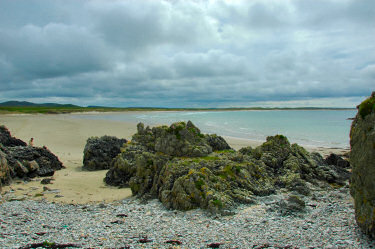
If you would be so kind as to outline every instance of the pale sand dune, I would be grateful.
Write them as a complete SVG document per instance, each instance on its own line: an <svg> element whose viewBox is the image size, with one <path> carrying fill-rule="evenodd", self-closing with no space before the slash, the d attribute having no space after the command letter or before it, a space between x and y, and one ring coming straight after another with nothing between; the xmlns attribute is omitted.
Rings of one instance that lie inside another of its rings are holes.
<svg viewBox="0 0 375 249"><path fill-rule="evenodd" d="M2 191L8 191L10 188L15 190L15 195L19 196L25 194L32 198L40 199L45 198L51 201L69 203L108 202L125 198L131 195L130 189L120 189L113 187L106 186L103 181L107 170L91 172L81 171L83 155L83 151L87 138L94 136L110 135L128 139L136 132L136 124L132 123L111 121L79 119L80 115L86 114L61 114L59 115L0 115L0 124L6 126L10 131L12 135L27 142L33 137L34 139L34 146L46 146L61 160L66 168L55 173L54 180L52 185L45 185L51 189L59 189L59 193L44 194L44 195L36 198L35 195L43 192L43 185L40 184L40 179L25 184L24 182L13 184L8 187L4 187ZM261 141L253 141L245 139L230 138L224 137L234 149L239 149L246 146L256 147L262 143ZM347 151L340 149L332 149L308 147L308 151L317 151L325 155L334 152L339 154ZM63 197L55 198L56 194Z"/></svg>

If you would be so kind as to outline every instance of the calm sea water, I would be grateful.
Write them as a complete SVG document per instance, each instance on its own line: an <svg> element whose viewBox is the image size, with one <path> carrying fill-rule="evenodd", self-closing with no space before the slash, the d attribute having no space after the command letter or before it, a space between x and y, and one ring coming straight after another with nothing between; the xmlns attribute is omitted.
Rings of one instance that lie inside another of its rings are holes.
<svg viewBox="0 0 375 249"><path fill-rule="evenodd" d="M268 111L228 111L192 112L185 111L181 112L162 112L124 113L89 115L83 115L79 118L134 122L135 123L142 122L147 125L170 124L177 121L186 121L190 120L205 133L215 133L219 135L245 139L264 141L266 137L277 134L281 134L287 136L290 142L305 145L347 148L349 147L349 134L351 122L348 118L354 117L357 110L317 110L313 111L307 110L270 110Z"/></svg>

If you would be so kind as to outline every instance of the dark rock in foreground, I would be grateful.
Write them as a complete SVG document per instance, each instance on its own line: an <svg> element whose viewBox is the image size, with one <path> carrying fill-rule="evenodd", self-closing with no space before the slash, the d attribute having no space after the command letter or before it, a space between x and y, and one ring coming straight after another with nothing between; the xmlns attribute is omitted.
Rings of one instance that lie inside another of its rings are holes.
<svg viewBox="0 0 375 249"><path fill-rule="evenodd" d="M63 165L55 155L45 147L19 146L15 147L7 147L8 154L7 158L8 164L14 173L13 172L14 177L22 178L26 177L45 176L52 176L56 170L59 170L63 168Z"/></svg>
<svg viewBox="0 0 375 249"><path fill-rule="evenodd" d="M60 170L64 167L57 157L46 148L44 146L43 148L28 146L22 146L8 147L0 146L0 160L2 172L0 176L2 184L9 184L11 181L11 179L18 178L32 178L38 176L52 176L56 170Z"/></svg>
<svg viewBox="0 0 375 249"><path fill-rule="evenodd" d="M354 199L355 209L355 214L357 223L364 233L368 234L370 237L375 238L375 92L373 92L371 97L358 106L358 113L352 123L350 135L350 144L351 146L350 161L352 168L352 175L350 187L352 195Z"/></svg>
<svg viewBox="0 0 375 249"><path fill-rule="evenodd" d="M27 146L23 141L13 137L11 137L9 131L4 126L0 126L0 134L1 140L4 144L0 143L0 186L2 185L11 183L11 180L15 178L22 178L20 179L31 178L37 176L52 176L56 170L60 170L63 166L59 159L45 147L40 148L40 147Z"/></svg>
<svg viewBox="0 0 375 249"><path fill-rule="evenodd" d="M120 153L120 148L128 141L125 139L119 139L115 137L111 136L105 136L101 137L93 137L88 139L86 145L84 149L83 169L91 171L98 170L109 169L111 164L112 159Z"/></svg>
<svg viewBox="0 0 375 249"><path fill-rule="evenodd" d="M286 137L280 135L269 137L264 144L256 148L247 147L242 149L238 152L228 149L227 143L221 138L214 143L204 135L190 121L186 124L182 122L173 124L169 127L165 126L145 129L143 124L138 124L138 133L134 135L131 143L124 146L123 150L112 162L112 166L104 179L107 184L123 187L130 187L133 195L145 198L157 198L168 208L187 210L200 207L215 212L227 214L239 203L252 203L254 195L268 195L274 193L279 189L284 188L302 195L308 195L312 188L331 188L345 185L349 177L349 173L334 166L327 165L319 153L310 153L296 144L291 145ZM222 148L227 150L212 152L212 144L221 144L214 148Z"/></svg>

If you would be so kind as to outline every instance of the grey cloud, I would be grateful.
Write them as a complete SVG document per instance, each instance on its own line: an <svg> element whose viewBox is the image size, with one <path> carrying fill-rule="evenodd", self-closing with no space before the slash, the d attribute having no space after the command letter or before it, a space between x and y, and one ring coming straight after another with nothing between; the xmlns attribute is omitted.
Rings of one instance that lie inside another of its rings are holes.
<svg viewBox="0 0 375 249"><path fill-rule="evenodd" d="M375 26L374 4L372 0L325 1L239 1L137 1L133 0L95 1L46 1L42 0L24 1L5 1L0 1L0 100L18 99L39 100L45 99L93 105L142 106L227 106L250 105L255 101L293 101L316 98L333 98L367 96L373 89L374 72Z"/></svg>
<svg viewBox="0 0 375 249"><path fill-rule="evenodd" d="M245 67L246 61L244 57L237 55L218 50L211 50L204 53L180 53L176 54L174 58L173 63L176 69L178 75L182 77L189 77L196 78L203 77L222 76L224 77L234 75L243 74L246 68Z"/></svg>
<svg viewBox="0 0 375 249"><path fill-rule="evenodd" d="M51 23L43 27L39 27L32 25L25 26L16 31L4 32L0 33L4 40L0 42L0 51L2 51L4 56L16 69L18 74L22 75L26 78L48 78L102 69L106 66L105 61L106 56L105 46L96 40L96 37L89 33L84 28Z"/></svg>
<svg viewBox="0 0 375 249"><path fill-rule="evenodd" d="M140 4L139 1L130 0L128 1L116 1L112 2L96 1L91 4L89 10L93 17L96 31L103 35L104 39L118 47L122 48L126 53L131 54L135 51L139 53L144 49L149 48L153 49L159 46L168 45L184 46L193 43L198 43L213 35L213 30L207 22L207 19L198 7L193 2L187 1L178 1L173 3L168 1L147 1Z"/></svg>

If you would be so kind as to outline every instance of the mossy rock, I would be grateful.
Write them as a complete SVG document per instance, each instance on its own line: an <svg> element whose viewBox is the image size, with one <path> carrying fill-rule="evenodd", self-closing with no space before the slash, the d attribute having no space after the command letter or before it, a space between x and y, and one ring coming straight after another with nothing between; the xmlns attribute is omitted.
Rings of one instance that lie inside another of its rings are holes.
<svg viewBox="0 0 375 249"><path fill-rule="evenodd" d="M350 153L350 163L352 167L352 174L350 186L350 192L354 199L356 221L358 225L364 233L368 234L370 237L375 238L375 114L374 110L375 92L373 92L372 96L361 104L358 109L358 113L352 123L350 137L351 152Z"/></svg>
<svg viewBox="0 0 375 249"><path fill-rule="evenodd" d="M138 131L131 140L146 147L152 151L164 153L171 156L178 156L197 157L206 156L212 152L212 148L205 139L205 136L200 131L191 121L186 122L180 122L174 123L170 126L161 126L150 129L149 127L144 128L144 124L140 123L137 125Z"/></svg>
<svg viewBox="0 0 375 249"><path fill-rule="evenodd" d="M368 115L374 112L375 112L375 92L373 92L371 96L372 97L370 97L361 103L358 107L358 112L359 114L363 119Z"/></svg>

